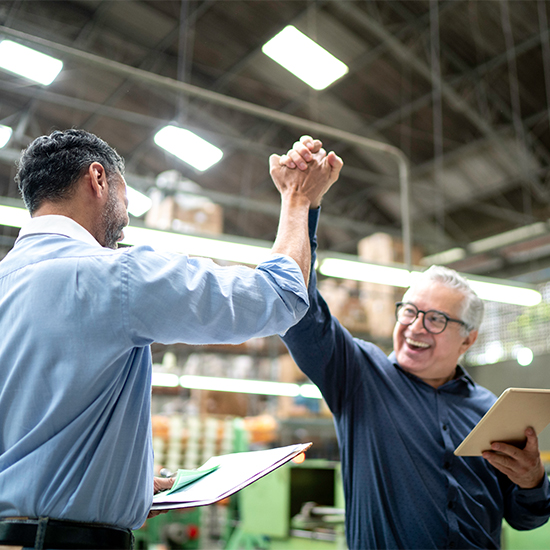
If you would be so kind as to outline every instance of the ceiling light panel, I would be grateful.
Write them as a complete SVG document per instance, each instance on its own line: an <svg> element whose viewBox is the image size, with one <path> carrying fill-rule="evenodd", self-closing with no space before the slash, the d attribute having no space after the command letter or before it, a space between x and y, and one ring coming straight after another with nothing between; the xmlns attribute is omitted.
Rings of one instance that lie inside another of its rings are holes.
<svg viewBox="0 0 550 550"><path fill-rule="evenodd" d="M6 146L10 139L12 134L12 128L8 126L2 125L0 125L0 148L2 148Z"/></svg>
<svg viewBox="0 0 550 550"><path fill-rule="evenodd" d="M289 25L262 47L262 52L313 88L321 91L346 74L349 70L345 64L293 26Z"/></svg>
<svg viewBox="0 0 550 550"><path fill-rule="evenodd" d="M0 44L0 67L8 71L46 86L52 83L62 69L63 65L62 61L40 52L9 40L3 40Z"/></svg>
<svg viewBox="0 0 550 550"><path fill-rule="evenodd" d="M188 130L171 125L168 125L160 130L154 137L154 142L159 146L188 164L200 171L205 171L223 158L223 153L220 149Z"/></svg>

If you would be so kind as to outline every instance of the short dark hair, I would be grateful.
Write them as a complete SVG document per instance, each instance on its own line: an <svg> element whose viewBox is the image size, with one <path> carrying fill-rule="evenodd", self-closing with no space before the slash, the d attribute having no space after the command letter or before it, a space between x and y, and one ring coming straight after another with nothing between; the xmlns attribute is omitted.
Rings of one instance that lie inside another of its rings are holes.
<svg viewBox="0 0 550 550"><path fill-rule="evenodd" d="M42 204L45 200L57 202L69 197L74 185L93 162L100 162L105 169L108 178L117 173L124 174L124 160L113 148L100 138L84 130L78 129L70 129L63 131L54 131L49 135L45 135L37 138L23 151L17 164L17 172L15 179L27 208L32 215Z"/></svg>

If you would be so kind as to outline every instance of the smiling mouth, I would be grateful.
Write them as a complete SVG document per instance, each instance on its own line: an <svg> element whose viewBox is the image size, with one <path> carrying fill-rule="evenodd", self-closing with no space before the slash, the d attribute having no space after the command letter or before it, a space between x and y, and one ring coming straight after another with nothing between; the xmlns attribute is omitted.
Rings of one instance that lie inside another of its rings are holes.
<svg viewBox="0 0 550 550"><path fill-rule="evenodd" d="M430 344L423 342L414 340L410 338L406 338L406 342L408 345L412 347L426 349L430 347Z"/></svg>

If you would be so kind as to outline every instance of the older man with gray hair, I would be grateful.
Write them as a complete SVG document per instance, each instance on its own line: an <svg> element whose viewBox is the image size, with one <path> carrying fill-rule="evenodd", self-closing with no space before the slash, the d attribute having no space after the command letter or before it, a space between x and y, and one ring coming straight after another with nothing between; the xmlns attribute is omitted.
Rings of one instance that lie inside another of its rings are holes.
<svg viewBox="0 0 550 550"><path fill-rule="evenodd" d="M545 523L550 515L550 493L534 430L526 430L527 441L523 450L499 441L481 457L458 457L452 452L497 399L491 392L475 383L458 363L459 359L475 342L483 313L483 304L464 278L448 268L434 266L422 273L396 305L396 321L393 337L394 351L388 356L374 344L355 338L332 316L326 303L317 290L315 270L311 269L309 288L310 309L304 318L282 338L298 365L320 389L334 416L340 448L346 509L346 533L350 550L380 549L499 548L503 517L516 529L532 529ZM304 162L315 163L316 144L305 135L287 155L287 166L301 168ZM313 265L315 261L316 235L319 208L310 210L309 226Z"/></svg>

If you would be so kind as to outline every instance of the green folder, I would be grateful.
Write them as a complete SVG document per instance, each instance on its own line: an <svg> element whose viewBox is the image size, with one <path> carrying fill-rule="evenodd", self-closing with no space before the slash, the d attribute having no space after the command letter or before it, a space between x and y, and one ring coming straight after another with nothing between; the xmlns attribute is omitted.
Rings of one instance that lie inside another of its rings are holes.
<svg viewBox="0 0 550 550"><path fill-rule="evenodd" d="M169 491L164 494L168 495L174 493L181 490L192 483L204 477L209 474L218 469L219 465L216 465L212 467L202 470L188 470L180 469L177 471L176 478L172 487Z"/></svg>

